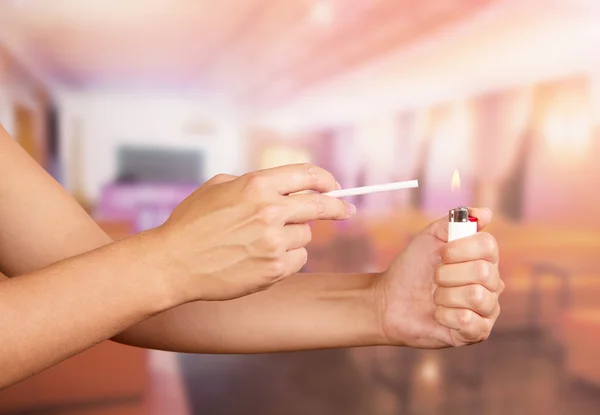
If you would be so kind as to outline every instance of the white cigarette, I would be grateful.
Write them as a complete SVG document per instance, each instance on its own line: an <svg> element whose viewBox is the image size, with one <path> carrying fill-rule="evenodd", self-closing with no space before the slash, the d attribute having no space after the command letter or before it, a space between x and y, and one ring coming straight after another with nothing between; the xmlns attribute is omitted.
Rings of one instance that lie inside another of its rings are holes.
<svg viewBox="0 0 600 415"><path fill-rule="evenodd" d="M367 186L361 187L337 190L331 191L323 194L333 197L339 198L344 197L352 196L369 194L373 193L390 191L413 188L418 188L418 180L410 180L412 181L407 181L384 184Z"/></svg>

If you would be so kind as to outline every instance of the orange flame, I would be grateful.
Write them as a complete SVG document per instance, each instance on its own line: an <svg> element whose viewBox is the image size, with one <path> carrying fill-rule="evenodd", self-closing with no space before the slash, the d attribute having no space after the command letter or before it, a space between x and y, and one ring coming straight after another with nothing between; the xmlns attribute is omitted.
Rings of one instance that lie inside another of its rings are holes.
<svg viewBox="0 0 600 415"><path fill-rule="evenodd" d="M461 183L460 182L460 176L458 170L455 170L452 176L451 189L453 192L457 190L460 190Z"/></svg>

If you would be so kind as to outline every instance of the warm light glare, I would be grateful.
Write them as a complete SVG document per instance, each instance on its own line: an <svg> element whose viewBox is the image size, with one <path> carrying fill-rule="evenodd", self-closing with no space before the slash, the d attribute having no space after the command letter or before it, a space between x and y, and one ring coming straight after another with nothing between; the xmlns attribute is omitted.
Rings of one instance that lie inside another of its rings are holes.
<svg viewBox="0 0 600 415"><path fill-rule="evenodd" d="M580 154L584 154L592 139L593 133L592 129L593 121L593 117L591 105L592 101L588 101L587 94L579 88L572 87L571 90L566 89L550 102L550 106L542 126L542 132L549 147L563 155L576 151Z"/></svg>
<svg viewBox="0 0 600 415"><path fill-rule="evenodd" d="M567 117L555 116L546 122L544 132L548 144L561 150L578 149L582 150L586 148L591 139L590 123L583 117L567 119Z"/></svg>
<svg viewBox="0 0 600 415"><path fill-rule="evenodd" d="M434 383L438 381L440 376L440 371L439 362L435 359L429 356L422 364L420 371L421 376L426 382L430 383Z"/></svg>
<svg viewBox="0 0 600 415"><path fill-rule="evenodd" d="M260 157L260 169L266 169L289 164L308 163L312 161L311 156L306 150L283 146L271 146L271 147L264 149Z"/></svg>
<svg viewBox="0 0 600 415"><path fill-rule="evenodd" d="M314 5L311 13L311 17L314 22L321 24L328 24L332 22L333 18L333 6L329 0L318 0Z"/></svg>
<svg viewBox="0 0 600 415"><path fill-rule="evenodd" d="M461 183L460 180L460 176L458 170L456 169L453 174L452 177L451 185L451 189L453 192L457 190L460 190Z"/></svg>

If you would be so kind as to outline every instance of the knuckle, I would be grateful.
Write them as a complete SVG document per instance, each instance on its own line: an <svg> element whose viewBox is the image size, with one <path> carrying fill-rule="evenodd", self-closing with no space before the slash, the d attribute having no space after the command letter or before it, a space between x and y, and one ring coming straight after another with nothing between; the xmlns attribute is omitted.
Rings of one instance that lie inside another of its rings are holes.
<svg viewBox="0 0 600 415"><path fill-rule="evenodd" d="M438 305L438 306L442 305L441 302L442 298L441 298L443 294L442 289L438 287L439 288L436 288L434 292L433 297L434 304Z"/></svg>
<svg viewBox="0 0 600 415"><path fill-rule="evenodd" d="M497 244L496 240L490 233L482 232L480 234L480 243L485 252L491 254L496 252L497 250Z"/></svg>
<svg viewBox="0 0 600 415"><path fill-rule="evenodd" d="M469 289L468 296L469 304L474 307L479 308L483 307L485 304L485 288L480 285L472 285Z"/></svg>
<svg viewBox="0 0 600 415"><path fill-rule="evenodd" d="M276 205L272 204L268 204L258 208L256 214L256 218L262 223L269 225L275 224L280 213L280 207Z"/></svg>
<svg viewBox="0 0 600 415"><path fill-rule="evenodd" d="M318 179L318 175L317 168L314 164L310 163L302 163L301 167L307 176L314 180Z"/></svg>
<svg viewBox="0 0 600 415"><path fill-rule="evenodd" d="M229 178L229 176L225 174L221 173L216 175L210 180L210 181L214 183L221 183L227 181Z"/></svg>
<svg viewBox="0 0 600 415"><path fill-rule="evenodd" d="M453 244L446 244L440 248L439 253L442 264L449 264L453 262L454 253L455 249Z"/></svg>
<svg viewBox="0 0 600 415"><path fill-rule="evenodd" d="M490 263L486 261L480 260L476 262L476 271L477 279L480 283L485 284L490 284L492 277L492 267Z"/></svg>
<svg viewBox="0 0 600 415"><path fill-rule="evenodd" d="M464 324L461 324L461 332L469 344L475 344L483 341L487 339L490 333L490 329L486 324L485 328L478 324L477 317L475 313L469 310L463 310L465 317L464 317L465 321ZM466 317L467 315L470 317Z"/></svg>
<svg viewBox="0 0 600 415"><path fill-rule="evenodd" d="M300 268L306 264L308 260L308 253L307 249L304 248L300 248L299 250L299 254L301 259L301 266Z"/></svg>
<svg viewBox="0 0 600 415"><path fill-rule="evenodd" d="M272 255L277 256L282 252L284 248L283 239L281 234L278 229L274 228L267 228L263 236L262 241L267 253Z"/></svg>
<svg viewBox="0 0 600 415"><path fill-rule="evenodd" d="M443 269L444 265L439 265L434 271L434 282L438 285L443 285L443 279L444 281L443 273Z"/></svg>
<svg viewBox="0 0 600 415"><path fill-rule="evenodd" d="M478 342L482 342L486 341L489 337L491 333L491 331L489 330L485 330L483 331L477 335L475 341Z"/></svg>
<svg viewBox="0 0 600 415"><path fill-rule="evenodd" d="M251 173L247 175L245 185L245 189L244 189L246 193L251 193L265 189L266 182L266 178L259 173L255 172L256 173Z"/></svg>
<svg viewBox="0 0 600 415"><path fill-rule="evenodd" d="M498 302L496 302L491 312L490 311L489 319L492 323L492 325L494 324L499 317L501 313L501 308Z"/></svg>
<svg viewBox="0 0 600 415"><path fill-rule="evenodd" d="M316 193L313 197L313 203L315 207L316 216L321 219L326 213L326 205L324 197Z"/></svg>
<svg viewBox="0 0 600 415"><path fill-rule="evenodd" d="M464 330L469 329L472 325L474 318L474 313L470 310L464 309L462 309L458 311L458 322L460 327Z"/></svg>
<svg viewBox="0 0 600 415"><path fill-rule="evenodd" d="M493 299L495 300L490 299L490 301L488 301L482 306L482 310L483 316L488 317L490 317L494 315L494 314L497 309L498 303L497 298Z"/></svg>
<svg viewBox="0 0 600 415"><path fill-rule="evenodd" d="M494 323L492 322L487 321L483 330L481 330L479 338L480 341L484 341L488 339L490 337Z"/></svg>
<svg viewBox="0 0 600 415"><path fill-rule="evenodd" d="M444 314L443 309L441 306L437 306L436 304L436 307L434 311L434 317L436 321L442 324L444 323Z"/></svg>
<svg viewBox="0 0 600 415"><path fill-rule="evenodd" d="M311 225L305 224L301 226L303 227L302 228L303 238L306 243L308 243L312 241L312 230L310 226Z"/></svg>
<svg viewBox="0 0 600 415"><path fill-rule="evenodd" d="M323 182L333 189L334 189L336 185L336 181L332 173L324 169L314 165L310 164L307 171L310 176L314 177L315 180Z"/></svg>
<svg viewBox="0 0 600 415"><path fill-rule="evenodd" d="M350 206L348 203L338 199L337 204L337 215L335 215L339 218L344 218L348 216L350 210Z"/></svg>
<svg viewBox="0 0 600 415"><path fill-rule="evenodd" d="M281 260L275 260L270 262L269 267L269 275L271 278L278 279L283 278L285 275L285 263Z"/></svg>

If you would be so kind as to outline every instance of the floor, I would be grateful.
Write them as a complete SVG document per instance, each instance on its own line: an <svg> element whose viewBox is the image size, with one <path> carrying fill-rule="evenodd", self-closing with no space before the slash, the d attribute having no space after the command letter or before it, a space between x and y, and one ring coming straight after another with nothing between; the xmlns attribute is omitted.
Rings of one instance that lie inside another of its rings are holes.
<svg viewBox="0 0 600 415"><path fill-rule="evenodd" d="M11 415L304 415L435 415L506 415L590 415L600 413L600 390L568 379L562 372L562 349L552 340L531 334L501 335L495 333L486 343L470 347L440 351L429 351L384 347L246 356L177 355L172 353L155 352L150 360L151 386L149 395L145 401L98 406L73 407L69 410L23 411Z"/></svg>
<svg viewBox="0 0 600 415"><path fill-rule="evenodd" d="M555 343L539 336L506 335L492 337L484 344L458 349L437 352L390 348L370 348L249 356L205 356L183 355L179 357L193 415L230 415L333 415L383 415L400 414L421 415L510 414L583 415L600 413L600 392L592 387L566 380L561 371L561 350Z"/></svg>
<svg viewBox="0 0 600 415"><path fill-rule="evenodd" d="M73 402L68 402L58 405L46 405L39 407L16 410L4 411L0 409L0 415L191 415L178 361L177 354L157 351L148 351L148 392L140 395L115 398L99 398L93 401ZM31 394L35 394L35 390L31 390Z"/></svg>

